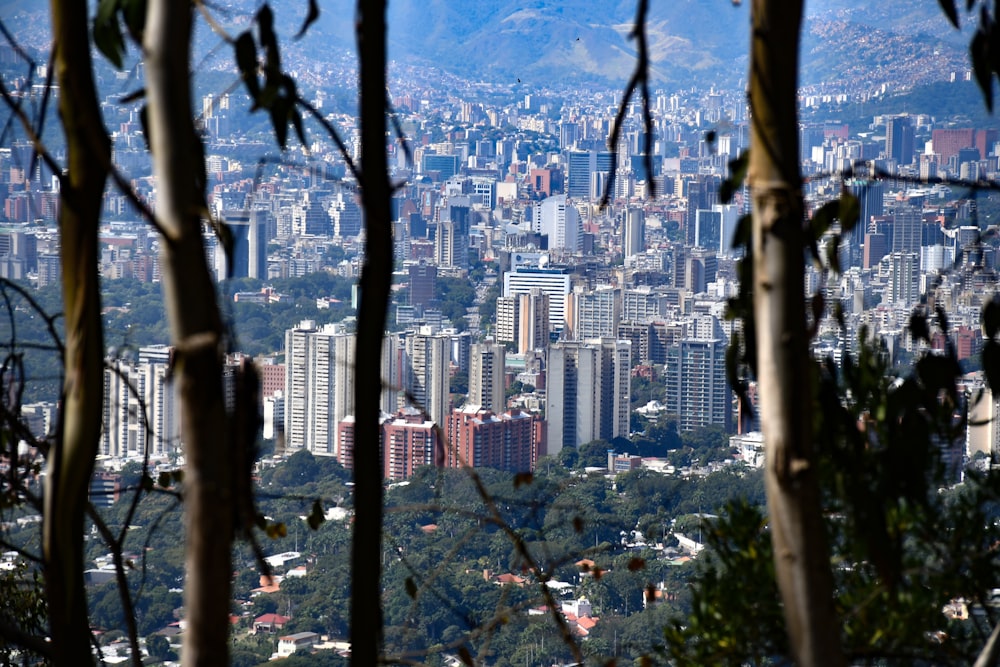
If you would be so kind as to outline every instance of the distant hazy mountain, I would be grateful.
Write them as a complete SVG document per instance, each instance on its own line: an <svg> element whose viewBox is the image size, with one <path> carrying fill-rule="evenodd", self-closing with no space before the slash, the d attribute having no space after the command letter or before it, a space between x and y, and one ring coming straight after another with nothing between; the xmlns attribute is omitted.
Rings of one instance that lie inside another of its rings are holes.
<svg viewBox="0 0 1000 667"><path fill-rule="evenodd" d="M535 83L596 83L621 87L634 65L634 42L628 39L635 13L635 0L390 0L390 56L397 61L437 67L455 74L490 81ZM849 82L878 87L938 80L967 67L966 46L968 37L951 29L935 0L808 0L806 27L803 37L802 85ZM675 86L704 85L735 86L746 76L750 8L724 0L651 0L648 27L655 85ZM333 59L354 47L354 2L350 0L320 0L321 18L302 42L306 52ZM47 3L42 0L0 0L0 18L37 48L43 45ZM290 34L305 13L306 0L272 2L282 27ZM209 4L225 17L245 16L261 3L250 0L222 0ZM213 39L202 30L203 39Z"/></svg>
<svg viewBox="0 0 1000 667"><path fill-rule="evenodd" d="M620 86L634 67L635 46L628 37L635 15L635 0L390 0L390 55L397 60L433 65L457 74L489 80L533 82L598 82ZM910 83L918 79L937 80L966 67L967 36L951 29L935 0L817 0L807 2L806 30L803 35L802 85L839 82ZM656 83L683 87L691 84L733 86L746 76L750 8L725 0L652 0L647 28ZM342 20L352 11L350 2L337 0L325 14L322 31L346 46L353 44L353 22Z"/></svg>

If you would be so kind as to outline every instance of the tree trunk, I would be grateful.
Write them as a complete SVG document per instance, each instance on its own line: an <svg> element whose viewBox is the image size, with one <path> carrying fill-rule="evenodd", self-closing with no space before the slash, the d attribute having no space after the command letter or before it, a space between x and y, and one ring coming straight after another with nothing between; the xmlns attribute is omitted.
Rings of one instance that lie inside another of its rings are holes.
<svg viewBox="0 0 1000 667"><path fill-rule="evenodd" d="M60 88L59 109L67 143L67 170L61 181L61 202L59 220L66 337L65 342L63 403L56 440L49 454L44 501L43 552L53 662L57 665L93 664L83 573L83 536L84 514L102 426L103 372L104 350L98 272L98 230L111 152L94 86L88 29L87 3L53 0L52 9L56 77Z"/></svg>
<svg viewBox="0 0 1000 667"><path fill-rule="evenodd" d="M157 189L156 213L164 234L161 268L165 300L175 352L174 375L180 389L182 416L181 432L186 460L184 491L186 546L185 614L187 623L182 656L184 666L214 666L228 664L229 620L231 594L233 522L232 474L227 459L226 419L222 388L222 324L201 237L204 194L198 175L204 173L199 141L192 119L189 61L192 14L192 5L171 0L150 0L144 37L148 123Z"/></svg>
<svg viewBox="0 0 1000 667"><path fill-rule="evenodd" d="M752 7L752 38L750 75L751 147L748 179L753 207L754 306L761 419L766 445L766 486L777 581L781 593L793 660L802 667L845 664L839 645L839 624L834 613L829 552L824 531L812 439L811 412L814 408L805 315L803 206L798 158L797 92L798 46L802 13L802 0L754 0Z"/></svg>
<svg viewBox="0 0 1000 667"><path fill-rule="evenodd" d="M381 575L382 520L383 496L379 422L381 386L381 352L390 290L393 259L390 205L391 198L386 147L386 0L357 0L357 33L360 67L360 121L362 145L361 168L361 190L366 222L365 261L360 281L361 299L359 307L355 372L355 449L354 453L355 511L352 563L351 626L352 664L367 667L377 664L380 657L382 638Z"/></svg>

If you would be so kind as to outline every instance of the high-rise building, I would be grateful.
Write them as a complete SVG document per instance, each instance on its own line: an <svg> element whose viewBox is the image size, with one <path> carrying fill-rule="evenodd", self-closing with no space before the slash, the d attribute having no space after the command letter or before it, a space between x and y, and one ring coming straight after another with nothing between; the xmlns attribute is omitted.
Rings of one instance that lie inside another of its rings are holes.
<svg viewBox="0 0 1000 667"><path fill-rule="evenodd" d="M424 411L434 423L440 425L444 423L450 408L450 382L451 340L448 335L433 332L430 327L422 327L420 331L408 336L405 343L406 361L404 372L405 381L404 385L415 404L414 406Z"/></svg>
<svg viewBox="0 0 1000 667"><path fill-rule="evenodd" d="M532 350L543 348L549 343L550 319L550 297L539 288L532 288L529 293L519 293L508 296L502 296L497 298L496 329L497 342L508 342L513 343L518 354L523 354Z"/></svg>
<svg viewBox="0 0 1000 667"><path fill-rule="evenodd" d="M414 407L408 407L400 410L393 419L386 421L382 426L381 430L383 457L383 473L385 478L391 480L401 480L409 478L417 468L435 464L436 455L443 445L440 440L439 432L432 420L428 419L424 412Z"/></svg>
<svg viewBox="0 0 1000 667"><path fill-rule="evenodd" d="M140 349L140 359L136 362L110 360L104 372L103 428L101 437L100 454L116 458L140 459L147 454L156 459L164 458L180 448L180 409L176 383L168 382L170 350L163 345Z"/></svg>
<svg viewBox="0 0 1000 667"><path fill-rule="evenodd" d="M409 304L416 306L427 306L435 298L437 273L437 266L421 262L408 264L409 284Z"/></svg>
<svg viewBox="0 0 1000 667"><path fill-rule="evenodd" d="M569 300L573 339L578 340L587 340L597 338L613 338L616 334L616 327L621 318L621 289L610 286L602 286L592 291L570 293Z"/></svg>
<svg viewBox="0 0 1000 667"><path fill-rule="evenodd" d="M502 345L490 342L478 344L473 344L471 348L469 372L469 389L468 400L470 404L476 405L495 413L503 411L506 407L505 392L505 349Z"/></svg>
<svg viewBox="0 0 1000 667"><path fill-rule="evenodd" d="M639 208L630 208L625 211L622 239L622 247L624 256L626 259L645 251L645 218L643 209Z"/></svg>
<svg viewBox="0 0 1000 667"><path fill-rule="evenodd" d="M919 280L919 254L912 252L893 252L888 255L889 269L889 276L884 295L884 300L887 304L895 306L909 307L917 303L920 295Z"/></svg>
<svg viewBox="0 0 1000 667"><path fill-rule="evenodd" d="M567 298L570 292L570 276L565 269L555 268L543 268L537 269L521 267L514 271L504 273L503 297L519 294L530 294L534 288L549 296L548 312L550 331L561 331L566 323L566 310Z"/></svg>
<svg viewBox="0 0 1000 667"><path fill-rule="evenodd" d="M533 218L533 230L538 233L548 238L548 250L559 250L572 253L582 251L583 243L583 230L581 218L575 207L567 203L567 195L554 195L543 200L534 207Z"/></svg>
<svg viewBox="0 0 1000 667"><path fill-rule="evenodd" d="M923 231L921 209L908 203L901 203L892 209L892 231L890 252L905 252L918 253L922 242L922 235Z"/></svg>
<svg viewBox="0 0 1000 667"><path fill-rule="evenodd" d="M686 431L705 426L716 425L731 429L733 395L727 381L725 360L727 345L725 339L720 335L715 337L685 337L667 348L667 359L665 375L666 387L666 404L669 413L677 415L680 430Z"/></svg>
<svg viewBox="0 0 1000 667"><path fill-rule="evenodd" d="M719 251L722 246L722 215L721 211L708 210L696 210L695 223L694 246L705 249Z"/></svg>
<svg viewBox="0 0 1000 667"><path fill-rule="evenodd" d="M231 257L227 257L224 246L218 243L215 248L215 266L218 279L251 277L261 279L267 277L267 222L268 212L261 210L229 210L223 212L222 216L232 236Z"/></svg>
<svg viewBox="0 0 1000 667"><path fill-rule="evenodd" d="M889 119L886 124L885 154L888 159L895 160L898 165L909 165L913 162L914 142L914 130L912 120L909 116L897 116Z"/></svg>
<svg viewBox="0 0 1000 667"><path fill-rule="evenodd" d="M285 331L286 360L285 447L290 453L304 448L315 455L336 456L338 452L338 424L344 417L353 413L353 373L355 338L353 334L347 334L340 325L317 326L314 321L304 320L296 328Z"/></svg>
<svg viewBox="0 0 1000 667"><path fill-rule="evenodd" d="M341 190L334 194L333 198L329 204L328 212L331 222L332 235L340 238L355 237L359 235L363 226L364 217L362 208L353 193Z"/></svg>
<svg viewBox="0 0 1000 667"><path fill-rule="evenodd" d="M622 340L604 339L590 342L571 341L554 343L550 346L546 384L546 408L548 453L554 455L564 447L574 447L598 439L610 439L628 434L630 406L630 380L631 342Z"/></svg>
<svg viewBox="0 0 1000 667"><path fill-rule="evenodd" d="M595 175L602 174L606 177L611 170L613 154L609 152L587 151L569 151L568 156L568 171L566 193L570 198L584 200L600 198L601 194L595 195L592 189Z"/></svg>

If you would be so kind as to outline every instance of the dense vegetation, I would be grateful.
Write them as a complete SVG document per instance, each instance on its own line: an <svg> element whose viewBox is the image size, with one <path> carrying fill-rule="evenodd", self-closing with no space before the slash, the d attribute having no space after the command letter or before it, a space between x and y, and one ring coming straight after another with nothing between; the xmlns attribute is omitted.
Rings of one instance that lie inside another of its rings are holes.
<svg viewBox="0 0 1000 667"><path fill-rule="evenodd" d="M521 665L529 655L533 660L564 661L571 656L551 615L528 612L547 603L537 573L570 586L554 590L554 601L588 597L599 621L584 644L587 654L634 659L662 643L662 630L670 620L687 614L690 597L685 583L694 566L677 564L678 551L653 545L677 546L670 530L698 531L698 515L740 498L758 507L764 502L760 472L734 467L702 477L665 476L640 469L611 479L602 474L584 473L582 456L569 468L554 459L544 459L531 479L485 469L475 471L426 468L406 483L391 486L387 495L386 540L383 556L388 653L421 657L434 665L462 644L497 665ZM242 617L234 632L234 664L259 664L275 650L277 636L248 635L254 617L271 611L292 617L281 633L308 631L344 638L348 631L350 522L342 519L324 521L311 531L305 520L317 499L325 510L351 506L350 473L331 460L299 451L281 464L262 470L258 491L259 508L277 530L262 545L265 555L297 550L303 557L275 570L278 575L295 566L307 565L308 576L284 578L278 592L253 594L260 585L260 569L248 543L237 544L234 612ZM173 486L144 491L124 546L139 635L145 638L175 622L182 616L183 548L180 505L176 495L184 483L173 481ZM107 631L101 641L112 642L125 626L119 593L113 581L89 587L92 624ZM134 489L143 488L141 466L132 463L123 470L123 486L133 490L101 514L115 532L127 518ZM34 524L9 532L9 541L34 549L39 531ZM663 604L646 609L643 597L649 585L664 589ZM93 564L107 549L99 539L89 539L87 558ZM523 585L497 585L495 575L514 574L524 579ZM319 657L337 665L333 652Z"/></svg>

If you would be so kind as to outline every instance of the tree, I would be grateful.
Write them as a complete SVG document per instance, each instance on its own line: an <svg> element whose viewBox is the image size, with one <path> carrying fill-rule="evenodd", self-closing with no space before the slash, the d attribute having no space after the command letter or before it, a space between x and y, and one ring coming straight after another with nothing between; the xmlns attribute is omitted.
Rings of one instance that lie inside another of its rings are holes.
<svg viewBox="0 0 1000 667"><path fill-rule="evenodd" d="M104 345L100 313L99 281L97 268L98 232L103 192L111 160L110 145L100 112L93 78L88 33L80 27L88 25L87 5L61 0L52 0L53 37L59 48L55 50L55 69L60 89L60 116L66 136L67 168L61 179L62 199L59 220L66 327L64 362L63 408L55 444L48 458L48 482L45 488L43 557L50 626L53 663L59 665L78 664L91 656L83 573L83 529L89 482L94 466L100 434Z"/></svg>
<svg viewBox="0 0 1000 667"><path fill-rule="evenodd" d="M751 5L751 56L750 71L751 147L747 179L753 206L753 287L757 374L761 397L761 421L766 443L766 486L776 569L793 656L800 665L843 665L834 611L828 549L825 541L809 411L800 408L811 403L804 295L804 246L801 178L798 167L797 89L799 38L803 6L801 1L755 0Z"/></svg>
<svg viewBox="0 0 1000 667"><path fill-rule="evenodd" d="M176 353L175 371L182 401L182 428L188 462L184 495L187 539L185 600L188 628L184 638L183 659L185 665L216 665L228 663L229 610L234 506L234 433L228 431L222 389L223 330L201 237L205 182L203 157L192 117L189 57L193 6L162 0L149 0L143 35L149 139L159 190L156 218L163 237L162 270L165 301Z"/></svg>
<svg viewBox="0 0 1000 667"><path fill-rule="evenodd" d="M367 240L360 285L361 291L355 368L366 370L355 374L356 442L354 453L356 514L352 547L351 644L352 648L351 665L375 665L380 658L382 645L381 570L383 503L382 469L379 457L379 400L382 390L381 353L389 303L393 260L391 197L386 146L386 0L359 0L356 25L360 65L361 171L362 203L365 211Z"/></svg>

